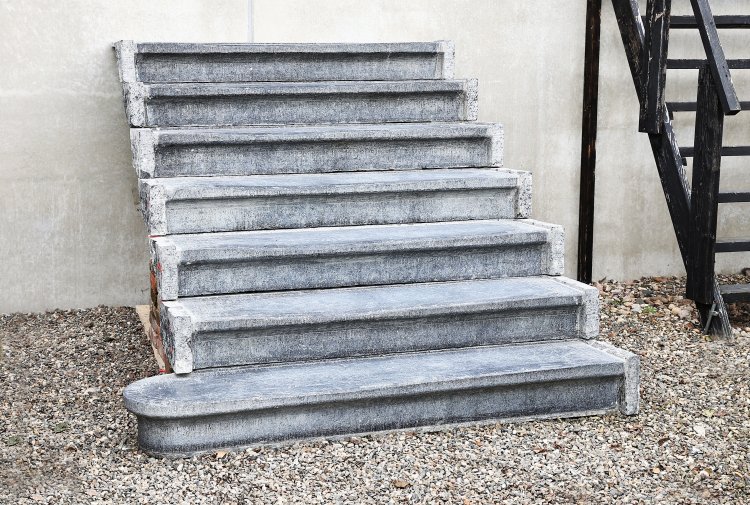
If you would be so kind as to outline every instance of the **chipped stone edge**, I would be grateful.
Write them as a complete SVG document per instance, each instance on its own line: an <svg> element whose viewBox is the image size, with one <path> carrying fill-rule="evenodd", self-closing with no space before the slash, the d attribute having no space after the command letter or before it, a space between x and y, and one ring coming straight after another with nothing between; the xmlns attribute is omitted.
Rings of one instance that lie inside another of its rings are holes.
<svg viewBox="0 0 750 505"><path fill-rule="evenodd" d="M476 121L478 117L478 98L479 86L478 79L470 79L466 81L465 88L464 120L469 121Z"/></svg>
<svg viewBox="0 0 750 505"><path fill-rule="evenodd" d="M502 125L497 123L493 123L488 127L489 149L489 166L501 168L504 162L503 155L504 157L504 129Z"/></svg>
<svg viewBox="0 0 750 505"><path fill-rule="evenodd" d="M167 301L177 299L179 291L178 265L180 258L180 251L169 237L153 237L151 241L152 260L155 267L158 285L158 292L161 300Z"/></svg>
<svg viewBox="0 0 750 505"><path fill-rule="evenodd" d="M167 356L175 374L187 374L192 372L194 363L192 347L193 324L191 314L181 304L174 302L162 302L160 312L162 319L162 336Z"/></svg>
<svg viewBox="0 0 750 505"><path fill-rule="evenodd" d="M152 129L146 128L130 128L131 149L133 164L138 177L146 179L154 177L155 171L155 135Z"/></svg>
<svg viewBox="0 0 750 505"><path fill-rule="evenodd" d="M561 276L553 278L555 281L578 290L582 291L582 303L579 310L579 334L581 338L588 339L594 339L598 337L600 328L599 309L599 290L591 286L566 277Z"/></svg>
<svg viewBox="0 0 750 505"><path fill-rule="evenodd" d="M152 179L144 179L139 181L139 191L141 199L141 211L147 227L147 232L149 236L160 236L168 234L166 203L167 199L165 187L156 180Z"/></svg>
<svg viewBox="0 0 750 505"><path fill-rule="evenodd" d="M554 276L560 276L564 274L564 258L565 254L564 233L564 229L562 226L530 219L527 223L544 228L548 229L548 237L546 245L546 264L543 270L544 274Z"/></svg>
<svg viewBox="0 0 750 505"><path fill-rule="evenodd" d="M135 42L131 40L122 40L114 43L113 46L118 62L118 69L120 81L123 83L137 82L137 74L135 62L137 47Z"/></svg>
<svg viewBox="0 0 750 505"><path fill-rule="evenodd" d="M640 405L640 397L639 393L640 383L640 358L635 354L625 350L616 347L604 341L589 341L589 345L623 360L624 368L624 373L623 384L620 395L620 412L624 415L634 415L638 414Z"/></svg>
<svg viewBox="0 0 750 505"><path fill-rule="evenodd" d="M123 89L125 97L125 104L127 117L129 122L132 127L143 127L147 124L145 103L148 96L148 89L146 85L140 82L123 82Z"/></svg>
<svg viewBox="0 0 750 505"><path fill-rule="evenodd" d="M530 172L524 171L504 169L498 169L496 170L510 173L516 176L516 186L515 213L514 218L519 219L526 219L530 218L532 210L532 175Z"/></svg>
<svg viewBox="0 0 750 505"><path fill-rule="evenodd" d="M437 41L437 51L442 55L440 65L437 66L436 79L453 79L454 75L455 55L455 45L453 41L446 40Z"/></svg>

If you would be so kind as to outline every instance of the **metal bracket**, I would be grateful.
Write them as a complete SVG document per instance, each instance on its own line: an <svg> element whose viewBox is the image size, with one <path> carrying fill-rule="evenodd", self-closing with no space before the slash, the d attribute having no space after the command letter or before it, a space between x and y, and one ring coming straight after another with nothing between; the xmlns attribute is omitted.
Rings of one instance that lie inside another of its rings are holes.
<svg viewBox="0 0 750 505"><path fill-rule="evenodd" d="M704 334L708 334L708 331L710 327L713 317L719 315L718 311L716 311L716 302L714 302L708 312L707 321L703 331Z"/></svg>

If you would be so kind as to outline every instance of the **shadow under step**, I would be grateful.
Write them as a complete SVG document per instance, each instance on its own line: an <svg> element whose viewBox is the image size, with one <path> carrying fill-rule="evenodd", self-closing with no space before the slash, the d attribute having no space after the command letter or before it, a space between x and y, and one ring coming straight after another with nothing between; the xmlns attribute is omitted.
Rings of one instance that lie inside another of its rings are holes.
<svg viewBox="0 0 750 505"><path fill-rule="evenodd" d="M502 165L503 129L498 123L436 123L389 124L307 125L228 128L150 129L131 129L131 140L135 168L140 178L163 177L231 175L265 175L289 173L308 173L436 168L493 167Z"/></svg>
<svg viewBox="0 0 750 505"><path fill-rule="evenodd" d="M233 177L189 177L144 179L140 181L141 204L149 236L174 234L296 228L412 223L493 219L529 218L531 199L531 173L493 169L438 169L433 170Z"/></svg>
<svg viewBox="0 0 750 505"><path fill-rule="evenodd" d="M349 357L391 353L574 338L595 338L598 334L598 291L594 288L563 277L525 277L503 279L411 284L183 298L162 304L160 311L162 323L161 333L172 368L177 373L188 373L196 369Z"/></svg>
<svg viewBox="0 0 750 505"><path fill-rule="evenodd" d="M120 66L121 80L128 82L136 81L151 82L221 82L254 81L319 81L342 80L404 80L453 78L454 43L448 41L393 43L212 43L138 43L131 41L121 41L114 44Z"/></svg>
<svg viewBox="0 0 750 505"><path fill-rule="evenodd" d="M397 225L362 226L176 235L153 238L151 242L159 294L162 300L172 300L178 297L249 292L478 279L562 274L563 252L563 232L561 227L528 220L485 220Z"/></svg>
<svg viewBox="0 0 750 505"><path fill-rule="evenodd" d="M330 81L295 83L186 83L162 84L124 83L127 113L130 125L136 127L200 126L334 123L375 123L441 121L469 121L477 119L478 91L476 80L421 80L417 81Z"/></svg>
<svg viewBox="0 0 750 505"><path fill-rule="evenodd" d="M140 448L152 454L178 456L265 443L475 421L576 416L615 411L633 415L638 409L638 357L604 343L575 341L556 341L541 343L471 348L270 366L227 369L194 373L188 376L162 375L140 380L128 386L124 392L125 406L138 417L138 437Z"/></svg>

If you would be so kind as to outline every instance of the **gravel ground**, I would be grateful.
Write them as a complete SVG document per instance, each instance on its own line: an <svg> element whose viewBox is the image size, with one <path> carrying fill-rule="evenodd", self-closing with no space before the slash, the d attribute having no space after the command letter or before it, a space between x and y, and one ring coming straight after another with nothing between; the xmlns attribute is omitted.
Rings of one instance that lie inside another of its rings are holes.
<svg viewBox="0 0 750 505"><path fill-rule="evenodd" d="M750 503L750 369L750 311L745 307L733 307L737 329L734 341L708 341L696 328L696 314L682 298L682 279L658 278L625 283L602 282L602 338L639 354L642 360L642 413L632 418L617 416L465 427L437 432L406 432L208 455L186 460L153 459L136 450L136 420L124 410L120 393L126 384L152 373L155 366L133 309L109 308L0 316L0 504L46 503L238 503L456 503L461 505L487 503Z"/></svg>

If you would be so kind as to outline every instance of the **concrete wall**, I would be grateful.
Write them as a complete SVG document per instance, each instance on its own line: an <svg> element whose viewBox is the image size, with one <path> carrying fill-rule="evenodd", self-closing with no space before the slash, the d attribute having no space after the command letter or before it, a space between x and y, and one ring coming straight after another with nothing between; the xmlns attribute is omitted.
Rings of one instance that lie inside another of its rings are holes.
<svg viewBox="0 0 750 505"><path fill-rule="evenodd" d="M253 39L257 42L305 41L395 41L450 39L456 42L456 76L480 78L480 120L502 122L506 129L506 167L528 169L534 173L534 217L565 225L567 237L567 274L575 275L577 228L581 106L586 2L581 0L366 0L253 0ZM604 0L600 97L600 126L598 147L594 277L629 279L644 275L684 273L646 135L637 133L638 106L610 1ZM722 210L721 233L725 236L750 234L749 205L743 204ZM696 31L673 33L670 57L700 57L702 49ZM670 97L694 100L697 71L672 71ZM748 31L722 31L729 57L748 57ZM727 137L730 142L750 144L750 120L744 116L729 119ZM750 169L737 160L726 161L725 181L750 189ZM715 13L750 14L748 0L713 1ZM721 257L719 267L726 272L750 265L750 256L737 254ZM679 116L677 126L682 145L692 145L691 114ZM741 98L750 99L750 71L736 71ZM675 2L676 13L686 13L690 2Z"/></svg>
<svg viewBox="0 0 750 505"><path fill-rule="evenodd" d="M0 0L0 180L0 312L45 310L51 308L144 303L148 298L147 244L144 226L136 209L136 180L131 164L128 131L111 43L119 39L189 41L247 41L247 0L118 0Z"/></svg>
<svg viewBox="0 0 750 505"><path fill-rule="evenodd" d="M392 41L454 39L457 76L480 78L480 119L506 124L506 166L531 170L535 179L535 217L566 225L568 274L574 273L575 255L585 1L577 0L372 0L129 0L123 3L104 0L0 0L0 229L0 312L42 310L51 308L143 303L148 299L146 234L136 209L136 181L131 166L128 137L111 43L118 39L190 41L242 41L247 39L250 13L254 41ZM681 274L683 270L646 138L637 132L637 105L609 2L604 0L594 277L630 278L651 274ZM747 204L722 210L720 233L726 236L750 234ZM670 96L693 99L696 71L671 72ZM724 181L750 190L750 170L738 159L725 162ZM672 56L700 55L700 46L694 32L673 34ZM750 122L741 117L728 120L728 142L750 143ZM748 32L722 32L729 56L740 57L747 46ZM716 12L750 14L747 0L713 1ZM720 269L731 272L750 264L749 256L731 255L720 260ZM679 117L678 132L683 145L691 143L690 115ZM742 99L750 99L750 72L736 73Z"/></svg>

